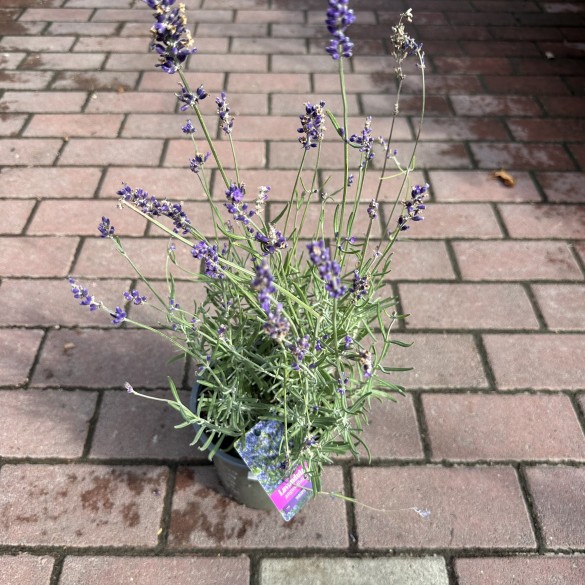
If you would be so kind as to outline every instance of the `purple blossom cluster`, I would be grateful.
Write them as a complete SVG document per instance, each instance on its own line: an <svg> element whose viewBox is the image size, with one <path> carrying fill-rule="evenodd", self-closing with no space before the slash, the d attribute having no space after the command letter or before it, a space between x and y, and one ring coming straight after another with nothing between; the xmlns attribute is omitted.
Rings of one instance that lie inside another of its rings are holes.
<svg viewBox="0 0 585 585"><path fill-rule="evenodd" d="M88 289L84 287L73 278L69 277L69 282L74 298L81 299L80 305L88 307L90 311L94 311L100 307L101 303L97 302L94 296L90 295Z"/></svg>
<svg viewBox="0 0 585 585"><path fill-rule="evenodd" d="M115 326L120 324L126 319L127 315L125 311L121 308L120 307L116 307L115 311L109 314L113 317L112 322Z"/></svg>
<svg viewBox="0 0 585 585"><path fill-rule="evenodd" d="M114 235L115 229L113 225L111 225L110 219L106 217L102 217L102 221L98 225L98 230L100 233L102 238L110 237Z"/></svg>
<svg viewBox="0 0 585 585"><path fill-rule="evenodd" d="M370 352L366 350L361 350L359 353L359 361L365 378L369 378L372 376L373 370L372 357Z"/></svg>
<svg viewBox="0 0 585 585"><path fill-rule="evenodd" d="M321 101L316 106L309 103L305 103L305 114L299 116L301 123L301 127L297 129L297 132L302 135L297 138L306 151L315 147L323 140L325 128L323 121L324 121L323 110L325 106L325 102Z"/></svg>
<svg viewBox="0 0 585 585"><path fill-rule="evenodd" d="M410 199L403 202L403 211L398 219L398 228L403 231L409 229L408 221L421 221L425 218L421 214L427 206L422 202L430 187L427 183L424 186L418 185L412 188Z"/></svg>
<svg viewBox="0 0 585 585"><path fill-rule="evenodd" d="M360 276L360 272L356 269L354 272L354 276L350 292L357 301L367 296L369 289L370 285L369 278Z"/></svg>
<svg viewBox="0 0 585 585"><path fill-rule="evenodd" d="M335 60L342 58L350 58L352 55L353 44L345 32L349 25L355 22L355 15L352 9L348 9L349 0L329 0L329 7L326 14L326 18L325 22L328 30L332 37L329 44L326 48L327 53Z"/></svg>
<svg viewBox="0 0 585 585"><path fill-rule="evenodd" d="M151 29L153 39L150 46L159 56L159 67L166 73L173 74L181 68L187 57L198 50L192 46L193 42L190 31L186 26L187 22L184 4L179 4L177 8L172 8L177 0L143 0L154 12L155 22Z"/></svg>
<svg viewBox="0 0 585 585"><path fill-rule="evenodd" d="M183 104L180 109L182 112L186 111L189 107L193 108L197 104L208 96L207 92L204 90L203 85L200 85L194 93L190 92L185 86L181 85L181 89L180 93L175 94L179 102Z"/></svg>
<svg viewBox="0 0 585 585"><path fill-rule="evenodd" d="M216 97L215 101L218 107L217 113L219 117L220 125L224 133L231 134L234 122L225 92L221 92L220 96Z"/></svg>
<svg viewBox="0 0 585 585"><path fill-rule="evenodd" d="M334 298L340 298L345 294L347 287L342 284L340 275L341 269L339 264L330 258L330 254L329 249L325 247L325 242L322 240L312 242L307 245L309 252L309 260L317 269L320 277L325 283L325 287L330 296Z"/></svg>
<svg viewBox="0 0 585 585"><path fill-rule="evenodd" d="M211 245L202 239L200 242L194 245L191 251L192 255L195 259L203 260L205 265L204 274L209 277L215 279L221 279L225 276L222 271L219 262L219 254L217 245Z"/></svg>
<svg viewBox="0 0 585 585"><path fill-rule="evenodd" d="M282 308L281 304L277 303L274 308L271 305L271 296L276 290L274 283L274 279L267 261L264 259L255 265L255 278L251 281L251 286L258 294L258 299L262 308L265 313L267 318L263 324L263 330L265 334L276 341L281 342L285 339L289 331L290 325L287 319L281 314Z"/></svg>
<svg viewBox="0 0 585 585"><path fill-rule="evenodd" d="M206 162L211 155L210 151L204 154L197 152L194 158L190 159L189 164L190 162L190 167L191 171L197 174L202 170Z"/></svg>
<svg viewBox="0 0 585 585"><path fill-rule="evenodd" d="M128 184L124 184L123 188L117 191L122 200L135 206L144 214L152 217L163 216L170 218L173 222L173 230L176 234L180 232L184 235L188 233L191 223L180 203L172 203L165 199L159 201L156 197L150 196L147 192L140 188L136 189L132 189Z"/></svg>
<svg viewBox="0 0 585 585"><path fill-rule="evenodd" d="M147 297L142 295L135 289L130 292L124 292L123 295L126 300L133 302L134 305L140 305L147 302Z"/></svg>
<svg viewBox="0 0 585 585"><path fill-rule="evenodd" d="M277 230L271 223L268 227L268 234L264 234L259 231L255 234L256 241L260 242L261 248L265 254L274 254L277 249L284 249L288 247L288 244L286 239L280 230Z"/></svg>
<svg viewBox="0 0 585 585"><path fill-rule="evenodd" d="M304 359L306 354L309 349L310 343L309 344L310 339L309 335L305 335L297 340L295 344L288 345L287 349L292 353L294 357L294 361L291 367L295 370L300 370L300 364Z"/></svg>
<svg viewBox="0 0 585 585"><path fill-rule="evenodd" d="M360 135L354 134L350 136L349 141L353 145L357 146L360 152L364 153L365 162L372 160L374 157L374 153L372 150L374 142L371 132L371 123L372 119L369 115L364 123L364 127ZM362 162L361 167L363 168L364 164Z"/></svg>
<svg viewBox="0 0 585 585"><path fill-rule="evenodd" d="M245 194L245 186L242 184L238 185L232 182L229 187L225 192L228 201L224 205L235 221L241 222L252 234L254 230L250 225L250 220L255 214L255 210L249 208L248 204L243 202Z"/></svg>
<svg viewBox="0 0 585 585"><path fill-rule="evenodd" d="M369 216L372 220L376 218L378 214L378 209L379 205L377 201L374 199L372 199L367 209L367 212Z"/></svg>
<svg viewBox="0 0 585 585"><path fill-rule="evenodd" d="M196 133L196 129L192 123L192 122L189 118L181 128L182 132L189 135Z"/></svg>

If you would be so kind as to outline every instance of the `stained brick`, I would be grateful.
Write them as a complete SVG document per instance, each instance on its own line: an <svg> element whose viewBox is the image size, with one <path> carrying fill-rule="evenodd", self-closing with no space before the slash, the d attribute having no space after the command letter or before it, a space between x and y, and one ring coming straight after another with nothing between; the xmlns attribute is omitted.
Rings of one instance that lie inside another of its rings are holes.
<svg viewBox="0 0 585 585"><path fill-rule="evenodd" d="M509 390L519 388L562 390L580 389L585 388L585 381L582 375L582 365L585 361L585 335L573 334L549 334L529 335L517 334L497 335L484 335L484 341L496 380L497 387L502 390Z"/></svg>
<svg viewBox="0 0 585 585"><path fill-rule="evenodd" d="M458 388L487 388L487 383L481 362L472 337L464 334L408 334L396 333L393 338L406 342L415 342L410 348L403 348L397 347L391 350L383 361L383 365L390 367L415 367L412 371L394 373L393 378L394 383L402 385L409 389ZM460 364L466 364L463 369Z"/></svg>
<svg viewBox="0 0 585 585"><path fill-rule="evenodd" d="M575 170L574 164L561 145L544 143L531 143L527 144L509 143L472 143L470 147L477 161L480 168L489 169L496 169L501 168L527 170L535 168L543 170Z"/></svg>
<svg viewBox="0 0 585 585"><path fill-rule="evenodd" d="M232 41L232 50L236 53L267 54L277 55L278 54L285 54L298 55L306 52L306 46L303 39L287 38L249 38L245 37L239 38L235 37ZM296 14L293 12L288 14ZM210 39L206 39L206 43Z"/></svg>
<svg viewBox="0 0 585 585"><path fill-rule="evenodd" d="M73 138L68 142L60 160L60 164L65 165L136 165L153 166L158 164L163 145L162 140L154 139L125 139L121 140L109 139Z"/></svg>
<svg viewBox="0 0 585 585"><path fill-rule="evenodd" d="M551 578L565 585L580 585L585 569L585 559L577 556L534 556L518 556L502 558L493 557L456 559L455 564L455 569L459 585L486 585L490 583L501 585L548 585Z"/></svg>
<svg viewBox="0 0 585 585"><path fill-rule="evenodd" d="M228 548L252 548L256 549L277 548L345 549L348 545L344 500L328 497L318 497L316 501L310 501L290 522L284 523L278 511L261 511L243 507L227 497L220 486L214 468L208 467L179 468L174 495L168 543L172 550L195 547L205 549ZM323 490L344 492L340 468L330 467L323 471Z"/></svg>
<svg viewBox="0 0 585 585"><path fill-rule="evenodd" d="M40 356L32 382L33 386L96 387L122 388L126 380L138 388L159 388L167 386L167 376L171 377L180 385L183 373L183 360L168 364L168 360L175 355L173 347L170 342L166 343L155 334L147 331L107 329L109 330L64 330L50 331ZM103 324L109 323L109 319L100 314ZM141 360L136 356L149 356ZM79 364L85 365L80 369Z"/></svg>
<svg viewBox="0 0 585 585"><path fill-rule="evenodd" d="M83 36L93 36L114 35L118 26L118 23L105 23L83 22L53 22L47 30L47 34L54 35L70 35L75 34Z"/></svg>
<svg viewBox="0 0 585 585"><path fill-rule="evenodd" d="M59 390L10 390L0 392L0 457L55 457L70 458L82 456L90 419L94 414L96 394L92 392L66 392ZM31 425L34 425L35 432L31 432ZM42 442L37 439L43 437Z"/></svg>
<svg viewBox="0 0 585 585"><path fill-rule="evenodd" d="M506 121L515 139L519 141L543 141L547 142L576 141L581 141L585 132L585 120L579 119L526 119L522 120L514 119L510 119Z"/></svg>
<svg viewBox="0 0 585 585"><path fill-rule="evenodd" d="M457 115L462 116L479 116L483 117L492 116L537 116L543 112L533 97L526 96L502 95L504 96L482 95L454 95L449 98Z"/></svg>
<svg viewBox="0 0 585 585"><path fill-rule="evenodd" d="M583 461L585 457L585 439L570 400L567 396L535 395L488 395L484 394L446 395L423 395L423 403L431 447L434 460L468 461L487 460L531 460L549 461L570 460ZM542 432L543 427L547 429L546 434Z"/></svg>
<svg viewBox="0 0 585 585"><path fill-rule="evenodd" d="M21 584L32 585L49 585L54 561L53 557L47 556L35 556L21 553L16 555L4 555L0 556L0 579L7 585L17 585Z"/></svg>
<svg viewBox="0 0 585 585"><path fill-rule="evenodd" d="M174 81L169 79L169 76L163 75L158 71L146 71L142 75L139 87L140 92L146 91L161 92L165 92L169 98L174 98L175 102L174 93L178 90ZM218 92L226 89L226 85L225 81L226 75L222 72L207 72L204 77L206 91L211 92ZM203 81L200 74L186 72L185 76L191 88L197 88ZM173 107L165 111L173 111Z"/></svg>
<svg viewBox="0 0 585 585"><path fill-rule="evenodd" d="M199 556L191 558L181 557L131 557L109 556L69 556L65 559L59 585L75 585L79 583L86 585L100 585L105 582L114 583L126 583L139 582L143 585L158 585L162 582L167 581L179 585L190 585L195 582L208 582L217 585L247 585L249 580L249 560L246 556L230 557L205 557Z"/></svg>
<svg viewBox="0 0 585 585"><path fill-rule="evenodd" d="M2 120L2 124L0 127L0 136L16 136L22 128L24 124L27 119L27 116L23 114L3 114Z"/></svg>
<svg viewBox="0 0 585 585"><path fill-rule="evenodd" d="M21 68L25 70L63 70L67 71L76 70L87 70L100 69L105 61L106 55L103 53L52 53L33 53L28 56L21 65Z"/></svg>
<svg viewBox="0 0 585 585"><path fill-rule="evenodd" d="M543 104L545 109L550 116L559 116L577 117L581 115L585 106L585 96L557 96L553 97L547 96L543 96L539 99Z"/></svg>
<svg viewBox="0 0 585 585"><path fill-rule="evenodd" d="M55 280L17 279L4 279L0 288L0 324L11 326L52 326L56 325L77 326L94 326L103 323L95 313L90 311L85 307L78 306L80 300L75 300L71 293L70 286L66 278ZM82 279L81 284L87 287L95 297L109 306L115 306L123 303L122 292L129 289L130 280L106 280L94 281ZM38 298L42 290L43 302L39 302Z"/></svg>
<svg viewBox="0 0 585 585"><path fill-rule="evenodd" d="M14 139L3 139L3 150L0 156L0 164L9 166L14 165L50 165L54 162L64 141L57 139L37 139L33 138L23 139Z"/></svg>
<svg viewBox="0 0 585 585"><path fill-rule="evenodd" d="M8 91L4 93L3 99L4 109L10 112L39 113L72 112L80 112L87 98L87 94L83 92L16 92Z"/></svg>
<svg viewBox="0 0 585 585"><path fill-rule="evenodd" d="M431 193L436 200L442 202L497 201L507 202L524 201L540 201L540 197L530 177L527 172L514 172L513 176L516 183L513 188L506 187L490 173L483 171L430 171Z"/></svg>
<svg viewBox="0 0 585 585"><path fill-rule="evenodd" d="M68 115L38 114L33 117L24 134L26 136L42 136L46 137L57 136L108 137L116 137L122 121L122 115L90 115L86 114Z"/></svg>
<svg viewBox="0 0 585 585"><path fill-rule="evenodd" d="M461 118L457 119L449 118L430 118L424 122L424 140L503 140L507 139L507 133L503 125L499 120L487 119L479 119L473 118L469 119Z"/></svg>
<svg viewBox="0 0 585 585"><path fill-rule="evenodd" d="M456 284L400 284L399 289L403 310L412 315L407 318L407 328L460 329L538 329L539 325L525 291L520 285L510 284Z"/></svg>
<svg viewBox="0 0 585 585"><path fill-rule="evenodd" d="M561 466L541 466L527 468L525 472L528 479L528 488L533 500L538 522L542 530L546 546L552 549L564 549L583 548L585 544L585 534L582 529L585 524L585 508L583 504L585 497L585 468Z"/></svg>
<svg viewBox="0 0 585 585"><path fill-rule="evenodd" d="M557 284L548 285L546 284L534 284L532 288L547 325L551 330L585 330L585 285Z"/></svg>
<svg viewBox="0 0 585 585"><path fill-rule="evenodd" d="M95 71L83 72L75 72L61 71L56 74L52 86L54 89L77 90L82 90L91 92L106 91L116 91L122 93L126 91L130 91L135 88L138 78L138 72L124 72ZM92 99L87 111L93 111L91 104L94 100L99 98L96 94L92 94Z"/></svg>
<svg viewBox="0 0 585 585"><path fill-rule="evenodd" d="M94 433L90 454L91 458L136 459L157 459L174 460L178 459L207 460L207 454L201 451L195 446L189 446L195 435L193 428L178 429L174 426L185 421L172 407L160 402L156 402L137 396L131 396L126 392L115 390L105 392L102 402L97 426ZM160 398L173 399L169 389L163 392L147 393ZM189 393L182 393L182 403L189 406Z"/></svg>
<svg viewBox="0 0 585 585"><path fill-rule="evenodd" d="M71 198L92 197L101 175L101 170L96 168L67 168L4 168L0 174L0 196L14 198L41 198L48 197Z"/></svg>
<svg viewBox="0 0 585 585"><path fill-rule="evenodd" d="M472 241L464 242L453 242L453 247L464 279L469 280L576 280L583 281L583 276L567 245L563 243L540 241L494 241L488 242Z"/></svg>
<svg viewBox="0 0 585 585"><path fill-rule="evenodd" d="M7 545L98 546L123 546L152 547L156 545L165 488L168 473L166 468L141 466L121 467L81 465L53 465L22 464L18 465L4 465L0 474L0 543Z"/></svg>
<svg viewBox="0 0 585 585"><path fill-rule="evenodd" d="M371 549L406 548L488 549L492 548L530 550L535 548L535 542L517 478L512 467L482 467L444 468L436 466L417 467L405 466L385 468L353 468L353 476L356 499L378 510L362 506L356 506L356 520L360 548ZM430 510L430 518L420 518L413 508ZM378 509L389 510L385 515Z"/></svg>
<svg viewBox="0 0 585 585"><path fill-rule="evenodd" d="M2 374L0 381L1 386L19 385L27 382L29 374L43 335L42 331L34 330L4 329L0 331L0 371Z"/></svg>
<svg viewBox="0 0 585 585"><path fill-rule="evenodd" d="M68 51L72 46L75 41L75 36L68 37L26 36L4 36L0 44L1 51L21 51L19 50L46 52L61 52Z"/></svg>
<svg viewBox="0 0 585 585"><path fill-rule="evenodd" d="M19 20L24 21L30 21L34 22L39 21L77 22L84 22L89 20L92 11L88 9L71 9L61 8L57 9L49 8L27 8L21 16Z"/></svg>
<svg viewBox="0 0 585 585"><path fill-rule="evenodd" d="M25 225L32 209L34 205L34 201L14 200L0 200L0 234L19 234Z"/></svg>
<svg viewBox="0 0 585 585"><path fill-rule="evenodd" d="M438 74L495 74L500 75L512 73L511 63L508 59L497 57L445 57L435 56L432 60ZM469 16L465 14L466 19Z"/></svg>
<svg viewBox="0 0 585 585"><path fill-rule="evenodd" d="M537 173L537 178L545 193L548 200L552 202L563 202L578 203L584 201L584 196L582 190L583 181L585 181L585 173L564 173L552 172L550 173Z"/></svg>
<svg viewBox="0 0 585 585"><path fill-rule="evenodd" d="M49 72L34 72L12 71L3 71L0 76L0 88L8 90L42 90L46 88L51 80L53 74ZM11 108L17 107L12 103Z"/></svg>
<svg viewBox="0 0 585 585"><path fill-rule="evenodd" d="M144 234L146 227L147 221L133 212L121 213L116 209L116 203L112 201L83 200L79 201L69 199L65 201L57 200L45 200L41 202L28 229L28 233L34 235L81 235L100 236L97 227L103 215L111 219L117 233L132 236L139 236Z"/></svg>
<svg viewBox="0 0 585 585"><path fill-rule="evenodd" d="M15 237L6 237L1 239L2 249L2 255L0 255L0 274L6 277L15 276L29 276L36 277L65 276L68 272L78 242L76 238L46 237L31 238ZM26 258L26 262L14 262L20 258Z"/></svg>
<svg viewBox="0 0 585 585"><path fill-rule="evenodd" d="M558 95L562 96L567 95L571 92L561 77L555 76L511 76L503 75L495 76L485 75L483 78L485 86L489 93L526 95L530 96L537 95Z"/></svg>
<svg viewBox="0 0 585 585"><path fill-rule="evenodd" d="M500 205L499 208L509 233L513 238L531 238L535 237L550 239L581 239L585 238L585 207L577 205L554 205L542 204L518 205Z"/></svg>

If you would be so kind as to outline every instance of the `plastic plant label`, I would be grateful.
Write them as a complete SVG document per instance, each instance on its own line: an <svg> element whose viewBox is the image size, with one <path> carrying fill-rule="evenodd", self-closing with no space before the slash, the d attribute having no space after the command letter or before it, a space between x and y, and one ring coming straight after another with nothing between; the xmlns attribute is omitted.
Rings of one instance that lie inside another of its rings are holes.
<svg viewBox="0 0 585 585"><path fill-rule="evenodd" d="M283 466L283 457L280 453L284 432L284 424L277 421L261 421L256 425L241 439L235 442L235 448L249 468L255 479L259 482L283 517L287 521L291 520L302 507L312 496L312 482L305 477L302 466L298 466L292 473Z"/></svg>

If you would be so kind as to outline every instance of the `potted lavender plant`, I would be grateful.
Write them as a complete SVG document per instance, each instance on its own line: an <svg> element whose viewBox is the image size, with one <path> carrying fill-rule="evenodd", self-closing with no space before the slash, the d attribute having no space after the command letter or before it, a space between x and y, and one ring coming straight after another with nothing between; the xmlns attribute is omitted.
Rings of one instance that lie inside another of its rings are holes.
<svg viewBox="0 0 585 585"><path fill-rule="evenodd" d="M322 468L335 456L368 448L361 437L373 400L388 400L405 390L390 379L396 369L383 365L392 344L405 345L392 337L391 328L398 318L395 298L386 297L382 287L390 270L393 245L411 223L421 220L428 185L411 185L415 147L402 163L392 147L394 123L404 76L403 62L410 57L417 61L424 82L424 57L421 48L405 31L405 24L413 18L410 10L402 14L390 37L397 75L397 96L388 137L375 139L370 117L358 133L350 134L343 62L352 57L353 44L345 32L355 19L348 0L330 1L325 21L332 38L325 49L338 69L343 110L337 119L324 102L304 105L298 129L299 170L288 202L271 221L264 220L263 209L270 196L270 186L260 186L252 196L245 186L237 164L234 120L225 92L216 97L218 122L231 147L233 172L223 165L199 104L209 96L202 85L192 90L182 70L187 58L196 52L186 23L185 8L171 0L144 0L154 12L152 49L159 55L159 69L180 79L179 101L183 112L190 111L196 122L186 121L181 130L195 145L190 167L202 186L213 217L215 237L205 237L196 221L190 220L181 203L149 195L145 190L124 184L118 192L121 206L139 214L170 239L166 261L171 269L178 266L177 249L186 246L192 257L191 265L181 267L187 279L205 286L206 298L187 308L176 304L174 279L168 269L168 296L160 294L138 270L144 288L123 293L127 304L157 303L166 316L166 327L155 328L130 319L123 307L107 308L71 277L73 295L92 310L99 308L110 314L115 325L126 322L149 330L174 345L179 356L189 356L195 365L196 384L189 407L182 402L173 381L169 380L172 397L164 400L183 415L183 426L196 425L195 442L221 462L225 452L234 446L244 459L239 465L254 472L269 493L288 479L309 496L320 492ZM318 182L321 152L335 147L343 151L344 169L337 187ZM379 203L390 177L400 177L400 187L381 233L375 231ZM103 217L98 230L127 258L124 247L109 218ZM380 177L376 191L366 195L365 178L372 169L377 147ZM212 167L217 170L216 193L212 195L208 175ZM237 497L246 502L241 479L232 481ZM229 484L234 472L226 470L222 479ZM328 124L332 140L324 141ZM362 233L356 233L357 224L366 225ZM265 506L266 498L250 505ZM129 383L125 384L130 393L138 394Z"/></svg>

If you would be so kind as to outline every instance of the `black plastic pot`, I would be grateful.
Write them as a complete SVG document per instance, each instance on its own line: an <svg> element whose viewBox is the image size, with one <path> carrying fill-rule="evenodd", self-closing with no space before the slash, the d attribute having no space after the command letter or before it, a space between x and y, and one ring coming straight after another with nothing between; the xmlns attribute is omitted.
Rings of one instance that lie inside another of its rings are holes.
<svg viewBox="0 0 585 585"><path fill-rule="evenodd" d="M271 511L276 508L260 484L254 477L245 463L237 454L232 455L218 449L213 458L213 463L223 486L226 490L229 496L238 502L250 508ZM189 407L192 412L196 412L200 386L196 381L192 389L189 403ZM200 442L201 446L206 442L208 437L204 433L201 438ZM193 423L194 428L198 432L200 427Z"/></svg>

